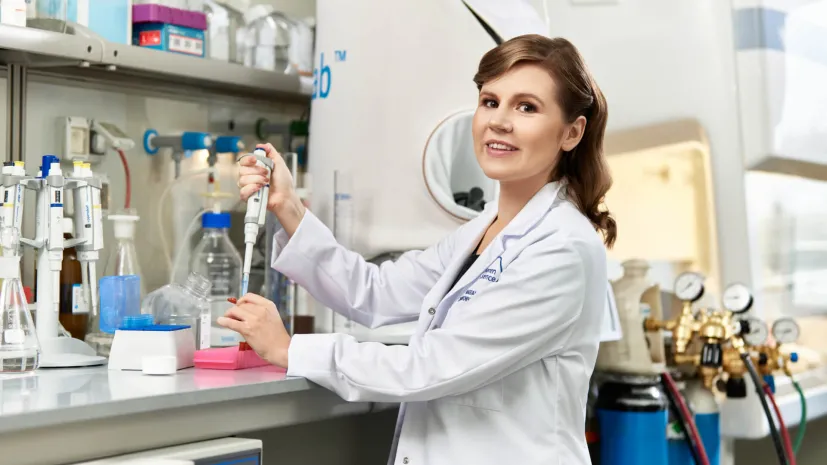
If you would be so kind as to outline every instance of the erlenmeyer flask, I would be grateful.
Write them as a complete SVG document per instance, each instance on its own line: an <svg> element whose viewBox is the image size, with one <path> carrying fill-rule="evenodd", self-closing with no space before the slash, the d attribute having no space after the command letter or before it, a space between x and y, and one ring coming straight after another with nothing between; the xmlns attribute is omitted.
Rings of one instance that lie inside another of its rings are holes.
<svg viewBox="0 0 827 465"><path fill-rule="evenodd" d="M141 299L145 298L146 294L144 281L139 264L134 241L136 225L139 219L134 210L130 209L117 214L112 214L107 217L113 224L114 235L117 243L107 262L104 274L106 276L122 276L135 275L140 278L140 295Z"/></svg>
<svg viewBox="0 0 827 465"><path fill-rule="evenodd" d="M19 251L19 236L16 229L7 227L0 230L0 244L2 248L2 285L0 285L0 373L13 372L29 372L38 368L40 359L40 349L34 324L19 275L20 258Z"/></svg>

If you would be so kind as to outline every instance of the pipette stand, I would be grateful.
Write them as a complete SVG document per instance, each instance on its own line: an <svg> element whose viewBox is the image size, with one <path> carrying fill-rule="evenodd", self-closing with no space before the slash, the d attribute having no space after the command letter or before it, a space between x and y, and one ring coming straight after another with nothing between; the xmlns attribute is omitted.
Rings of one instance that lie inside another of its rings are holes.
<svg viewBox="0 0 827 465"><path fill-rule="evenodd" d="M21 238L21 242L36 249L38 254L37 264L36 327L39 343L41 347L41 368L47 368L91 366L104 364L106 359L97 355L94 349L84 342L70 337L60 337L58 333L59 321L59 282L64 244L62 225L64 189L65 181L59 166L59 160L52 156L43 156L42 177L25 179L26 187L36 191L36 220L37 228L35 240Z"/></svg>

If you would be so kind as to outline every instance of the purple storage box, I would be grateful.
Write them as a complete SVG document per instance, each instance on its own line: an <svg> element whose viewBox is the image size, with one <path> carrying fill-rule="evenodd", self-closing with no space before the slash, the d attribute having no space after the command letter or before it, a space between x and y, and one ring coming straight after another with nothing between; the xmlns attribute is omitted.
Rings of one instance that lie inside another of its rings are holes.
<svg viewBox="0 0 827 465"><path fill-rule="evenodd" d="M207 16L203 13L192 11L178 9L155 4L140 4L132 6L132 24L145 23L160 23L174 25L203 31L207 29Z"/></svg>

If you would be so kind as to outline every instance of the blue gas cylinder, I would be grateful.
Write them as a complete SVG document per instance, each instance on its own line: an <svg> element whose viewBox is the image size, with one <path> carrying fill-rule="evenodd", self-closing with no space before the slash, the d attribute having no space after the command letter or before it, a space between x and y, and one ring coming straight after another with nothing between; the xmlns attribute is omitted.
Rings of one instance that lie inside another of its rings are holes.
<svg viewBox="0 0 827 465"><path fill-rule="evenodd" d="M668 465L667 442L668 402L662 390L659 376L611 375L600 386L596 406L599 425L600 455L601 465L620 465L633 464Z"/></svg>
<svg viewBox="0 0 827 465"><path fill-rule="evenodd" d="M710 465L720 465L720 417L718 405L713 393L704 387L700 380L689 380L683 393L686 402L692 412L696 426L709 461ZM686 433L679 429L676 421L670 424L669 457L669 465L696 465L685 437Z"/></svg>

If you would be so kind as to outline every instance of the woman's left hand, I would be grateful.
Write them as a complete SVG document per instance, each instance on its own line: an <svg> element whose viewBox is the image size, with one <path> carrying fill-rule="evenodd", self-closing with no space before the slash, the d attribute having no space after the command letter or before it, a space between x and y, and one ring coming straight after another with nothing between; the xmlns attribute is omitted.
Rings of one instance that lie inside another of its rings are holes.
<svg viewBox="0 0 827 465"><path fill-rule="evenodd" d="M282 320L274 303L256 294L248 293L237 301L236 305L228 310L223 317L218 318L217 323L222 326L240 333L251 347L261 358L275 365L286 368L288 363L288 350L291 339L285 328Z"/></svg>

